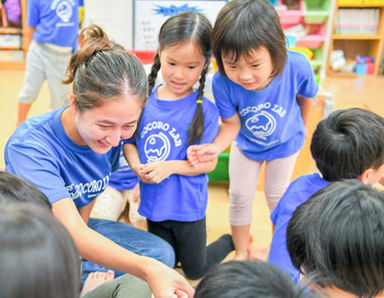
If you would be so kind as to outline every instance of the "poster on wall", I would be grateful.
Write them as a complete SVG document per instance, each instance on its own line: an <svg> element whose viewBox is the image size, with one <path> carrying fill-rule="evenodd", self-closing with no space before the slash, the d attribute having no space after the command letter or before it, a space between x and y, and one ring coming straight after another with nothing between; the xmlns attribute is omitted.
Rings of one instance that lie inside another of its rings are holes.
<svg viewBox="0 0 384 298"><path fill-rule="evenodd" d="M201 12L211 21L212 25L214 24L216 17L222 7L226 4L227 0L192 0L188 1L176 0L165 1L159 0L133 0L133 29L134 33L133 40L133 48L136 50L157 50L157 37L161 26L165 21L166 19L175 14L185 11L191 10Z"/></svg>

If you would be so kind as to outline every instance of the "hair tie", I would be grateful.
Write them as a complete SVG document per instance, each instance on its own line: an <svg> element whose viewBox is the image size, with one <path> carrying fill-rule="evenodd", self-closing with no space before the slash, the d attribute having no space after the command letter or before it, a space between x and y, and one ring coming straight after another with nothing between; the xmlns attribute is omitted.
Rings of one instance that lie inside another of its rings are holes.
<svg viewBox="0 0 384 298"><path fill-rule="evenodd" d="M200 99L196 101L198 105L199 104L202 104L203 101Z"/></svg>

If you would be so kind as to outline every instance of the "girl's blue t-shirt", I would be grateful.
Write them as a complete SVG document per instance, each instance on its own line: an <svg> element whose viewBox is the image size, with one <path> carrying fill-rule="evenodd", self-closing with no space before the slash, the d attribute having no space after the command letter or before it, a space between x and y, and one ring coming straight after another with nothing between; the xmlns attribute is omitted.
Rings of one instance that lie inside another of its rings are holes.
<svg viewBox="0 0 384 298"><path fill-rule="evenodd" d="M296 95L301 95L308 98L314 97L318 91L318 86L315 80L313 70L307 58L301 53L288 50L288 57L282 74L274 78L268 86L261 90L247 90L217 72L213 79L213 92L216 104L223 119L230 118L237 113L241 120L241 128L236 140L242 152L251 159L259 161L271 160L289 156L299 151L304 144L305 132L301 111L296 99Z"/></svg>
<svg viewBox="0 0 384 298"><path fill-rule="evenodd" d="M75 144L67 135L61 121L61 114L68 107L66 106L59 109L28 119L19 126L7 142L5 149L5 156L6 170L30 182L43 191L51 203L67 198L72 198L78 209L92 202L108 185L112 171L116 170L119 165L119 156L122 146L114 147L106 154L97 154L88 147Z"/></svg>
<svg viewBox="0 0 384 298"><path fill-rule="evenodd" d="M197 105L196 101L197 91L183 98L175 100L162 100L156 97L157 87L149 97L143 112L138 136L135 140L139 155L142 164L159 161L174 160L187 160L187 148L188 128L193 118ZM139 209L140 214L153 221L173 220L186 222L200 220L205 216L208 196L208 178L206 174L194 176L186 176L174 174L158 184L148 184L140 182L140 191L141 201ZM204 133L201 143L209 143L214 140L218 132L219 127L218 112L216 106L205 97L202 104L205 117Z"/></svg>
<svg viewBox="0 0 384 298"><path fill-rule="evenodd" d="M49 43L64 47L71 47L76 50L77 42L77 38L79 27L79 14L78 10L79 4L78 0L29 0L27 7L27 25L33 27L37 27L33 35L33 39L41 43Z"/></svg>

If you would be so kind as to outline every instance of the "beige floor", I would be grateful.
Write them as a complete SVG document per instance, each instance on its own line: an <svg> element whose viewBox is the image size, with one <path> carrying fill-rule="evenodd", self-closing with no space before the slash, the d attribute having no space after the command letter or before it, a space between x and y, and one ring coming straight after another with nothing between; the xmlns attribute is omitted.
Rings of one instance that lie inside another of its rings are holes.
<svg viewBox="0 0 384 298"><path fill-rule="evenodd" d="M383 98L384 90L384 77L362 77L354 79L327 78L322 82L323 89L332 93L334 100L334 105L335 109L351 107L360 107L369 109L383 116L384 116L384 102ZM15 128L17 107L17 96L23 82L23 71L9 70L0 70L0 149L0 169L4 168L3 149L8 138ZM207 215L208 233L208 241L210 242L222 234L230 232L228 221L228 200L227 183L210 184L209 190L210 196ZM252 233L254 237L254 246L260 248L267 246L271 238L271 225L269 220L267 207L264 200L262 190L262 183L260 183L253 210L254 217L252 225ZM309 136L306 143L300 154L294 171L293 178L303 174L314 172L315 167L310 157L309 146L310 138ZM36 115L49 110L49 98L48 89L45 84L42 89L39 97L31 109L30 116ZM324 98L320 97L314 101L311 113L310 136L315 126L322 116Z"/></svg>

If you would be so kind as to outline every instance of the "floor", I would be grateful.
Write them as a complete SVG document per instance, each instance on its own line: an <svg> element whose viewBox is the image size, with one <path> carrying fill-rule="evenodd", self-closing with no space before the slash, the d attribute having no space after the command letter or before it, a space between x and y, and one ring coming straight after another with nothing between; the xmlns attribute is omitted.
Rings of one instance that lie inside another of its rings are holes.
<svg viewBox="0 0 384 298"><path fill-rule="evenodd" d="M331 101L325 99L333 98L334 105L334 109L354 107L360 107L369 109L383 116L384 116L384 104L383 95L384 77L363 77L351 79L328 77L322 81L321 96L314 100L311 113L310 134L311 135L316 125L322 118L324 109L324 103ZM15 70L0 70L0 149L0 169L4 169L3 149L9 136L10 136L15 128L17 108L17 96L23 82L23 71ZM230 232L228 221L228 185L225 183L211 183L209 187L209 201L207 215L208 241L210 242L218 238L221 234ZM260 183L253 208L253 213L252 232L254 240L253 245L256 248L263 248L268 246L271 238L271 225L269 219L269 213L262 192L262 183ZM309 136L304 147L299 156L292 178L315 171L315 165L311 159L309 150L310 136ZM49 97L47 85L44 85L37 100L30 111L30 117L49 110ZM326 104L325 111L332 105Z"/></svg>

